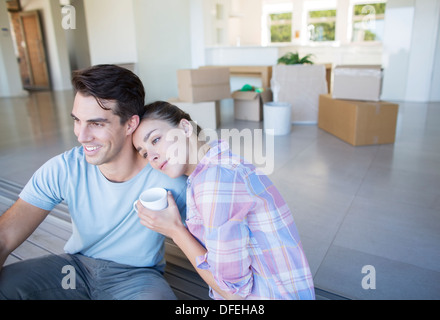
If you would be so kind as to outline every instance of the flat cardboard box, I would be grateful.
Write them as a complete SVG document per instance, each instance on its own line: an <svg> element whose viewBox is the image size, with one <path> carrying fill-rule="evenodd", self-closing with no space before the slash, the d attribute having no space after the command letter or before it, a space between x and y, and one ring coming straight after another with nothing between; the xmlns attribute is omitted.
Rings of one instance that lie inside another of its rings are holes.
<svg viewBox="0 0 440 320"><path fill-rule="evenodd" d="M220 101L200 102L196 103L180 101L178 98L172 98L168 100L168 102L178 107L190 115L191 119L196 122L203 129L211 129L215 130L219 127L220 123Z"/></svg>
<svg viewBox="0 0 440 320"><path fill-rule="evenodd" d="M320 95L319 110L318 127L334 135L344 141L349 143L354 146L382 144L389 144L395 142L396 128L398 111L399 105L383 101L377 102L369 102L354 100L348 100L334 99L329 95Z"/></svg>
<svg viewBox="0 0 440 320"><path fill-rule="evenodd" d="M358 100L369 101L380 101L381 90L382 86L382 67L379 65L342 65L340 66L336 66L333 72L334 77L332 97L336 99Z"/></svg>
<svg viewBox="0 0 440 320"><path fill-rule="evenodd" d="M231 97L230 80L229 68L213 68L211 69L207 68L205 69L183 69L177 71L179 100L185 102L203 102L216 101L229 98Z"/></svg>
<svg viewBox="0 0 440 320"><path fill-rule="evenodd" d="M251 91L236 91L231 94L234 100L234 111L235 119L241 120L254 121L259 122L263 120L263 105L267 102L272 101L272 93L270 89L266 87L262 93Z"/></svg>

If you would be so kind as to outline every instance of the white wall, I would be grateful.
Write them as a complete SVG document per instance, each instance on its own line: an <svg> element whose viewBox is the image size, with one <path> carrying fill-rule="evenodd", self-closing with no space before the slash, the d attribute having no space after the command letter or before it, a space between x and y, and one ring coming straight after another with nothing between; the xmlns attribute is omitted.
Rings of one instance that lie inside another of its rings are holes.
<svg viewBox="0 0 440 320"><path fill-rule="evenodd" d="M136 72L144 84L147 96L147 102L169 99L178 95L177 78L177 69L198 67L205 63L203 16L203 0L90 0L84 0L89 43L91 64L114 63L136 63Z"/></svg>
<svg viewBox="0 0 440 320"><path fill-rule="evenodd" d="M206 65L221 65L225 66L232 65L244 65L242 66L251 65L275 65L278 58L279 52L278 48L274 47L246 46L241 47L210 47L206 48Z"/></svg>
<svg viewBox="0 0 440 320"><path fill-rule="evenodd" d="M407 87L405 100L414 101L429 101L431 94L431 83L433 75L434 60L437 40L437 35L439 31L440 5L440 0L416 0L415 5L415 12L412 38L408 72L407 79Z"/></svg>
<svg viewBox="0 0 440 320"><path fill-rule="evenodd" d="M178 90L177 83L177 69L191 68L193 63L192 59L191 18L192 13L190 0L133 0L135 32L135 37L137 45L137 54L139 58L138 69L139 75L145 86L147 95L147 102L151 102L157 100L166 100L173 97L177 97Z"/></svg>
<svg viewBox="0 0 440 320"><path fill-rule="evenodd" d="M205 40L204 19L203 21L204 13L204 4L205 0L190 0L190 24L191 44L191 48L192 68L198 68L205 64Z"/></svg>
<svg viewBox="0 0 440 320"><path fill-rule="evenodd" d="M238 18L240 26L240 34L238 37L240 37L240 45L261 45L262 22L261 18L262 14L262 0L241 0L241 5L240 10L238 13L242 15ZM237 45L237 37L231 40L230 45Z"/></svg>
<svg viewBox="0 0 440 320"><path fill-rule="evenodd" d="M133 2L130 0L85 0L84 2L90 53L90 60L92 65L110 63L110 64L129 63L136 63L138 59L137 54L135 33L135 26L133 16Z"/></svg>
<svg viewBox="0 0 440 320"><path fill-rule="evenodd" d="M433 73L431 85L431 93L430 100L433 101L440 101L440 33L438 30L437 32L437 37L435 53L434 62Z"/></svg>
<svg viewBox="0 0 440 320"><path fill-rule="evenodd" d="M440 20L440 0L388 0L385 22L385 29L383 63L385 69L382 99L387 100L402 100L424 102L434 99L438 100L439 69L439 63L434 59L439 56L438 49Z"/></svg>
<svg viewBox="0 0 440 320"><path fill-rule="evenodd" d="M22 84L20 78L20 74L18 64L15 55L7 11L5 2L0 0L0 97L17 96L22 96L27 93L22 89Z"/></svg>
<svg viewBox="0 0 440 320"><path fill-rule="evenodd" d="M411 43L414 15L414 0L409 0L404 3L401 1L390 0L387 4L387 8L385 18L383 65L385 69L384 73L382 99L389 100L404 100L406 93L407 78L411 47Z"/></svg>
<svg viewBox="0 0 440 320"><path fill-rule="evenodd" d="M70 4L75 8L76 24L76 29L69 29L65 30L66 40L68 45L70 65L72 70L82 69L91 66L90 53L87 29L87 24L85 16L84 0L70 0Z"/></svg>
<svg viewBox="0 0 440 320"><path fill-rule="evenodd" d="M50 59L50 68L49 72L51 73L53 90L58 91L67 90L72 88L71 81L71 72L69 59L67 42L64 30L62 26L62 20L61 9L59 1L45 0L45 6L46 10L49 14L45 17L46 35L48 39L47 43Z"/></svg>

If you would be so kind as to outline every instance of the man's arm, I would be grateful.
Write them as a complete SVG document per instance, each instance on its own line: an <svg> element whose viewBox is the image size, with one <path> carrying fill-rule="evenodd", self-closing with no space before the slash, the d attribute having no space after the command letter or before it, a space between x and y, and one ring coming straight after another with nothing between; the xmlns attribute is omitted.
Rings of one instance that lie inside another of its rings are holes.
<svg viewBox="0 0 440 320"><path fill-rule="evenodd" d="M3 265L9 254L24 242L35 230L47 216L50 212L34 206L18 198L17 202L0 217L0 272Z"/></svg>

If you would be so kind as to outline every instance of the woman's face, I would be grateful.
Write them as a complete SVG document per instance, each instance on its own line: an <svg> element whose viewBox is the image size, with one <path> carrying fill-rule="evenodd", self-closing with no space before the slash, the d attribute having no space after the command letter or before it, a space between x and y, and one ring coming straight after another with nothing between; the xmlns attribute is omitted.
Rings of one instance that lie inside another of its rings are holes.
<svg viewBox="0 0 440 320"><path fill-rule="evenodd" d="M166 174L173 179L187 174L188 168L188 144L187 129L182 123L177 127L172 126L169 122L161 120L143 119L133 136L133 142L134 146L141 155L148 160L153 168Z"/></svg>

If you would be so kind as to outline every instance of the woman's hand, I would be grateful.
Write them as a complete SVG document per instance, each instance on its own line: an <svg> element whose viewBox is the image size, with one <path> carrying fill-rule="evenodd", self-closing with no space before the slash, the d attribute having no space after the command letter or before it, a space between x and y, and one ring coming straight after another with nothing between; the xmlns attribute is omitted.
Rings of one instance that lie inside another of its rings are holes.
<svg viewBox="0 0 440 320"><path fill-rule="evenodd" d="M138 215L140 219L141 224L150 229L157 232L162 234L172 239L176 233L183 228L185 229L184 225L183 225L179 211L172 194L169 190L168 192L167 197L168 202L168 206L166 209L159 211L154 211L146 208L138 201L136 205L138 209Z"/></svg>
<svg viewBox="0 0 440 320"><path fill-rule="evenodd" d="M177 244L187 257L195 269L206 283L214 290L227 299L240 300L244 298L221 290L211 272L208 270L199 269L196 262L197 257L205 255L207 251L189 231L183 225L179 211L171 192L168 192L168 207L161 211L154 211L147 209L138 201L136 205L138 209L138 214L141 224L152 230L162 234L172 239Z"/></svg>

